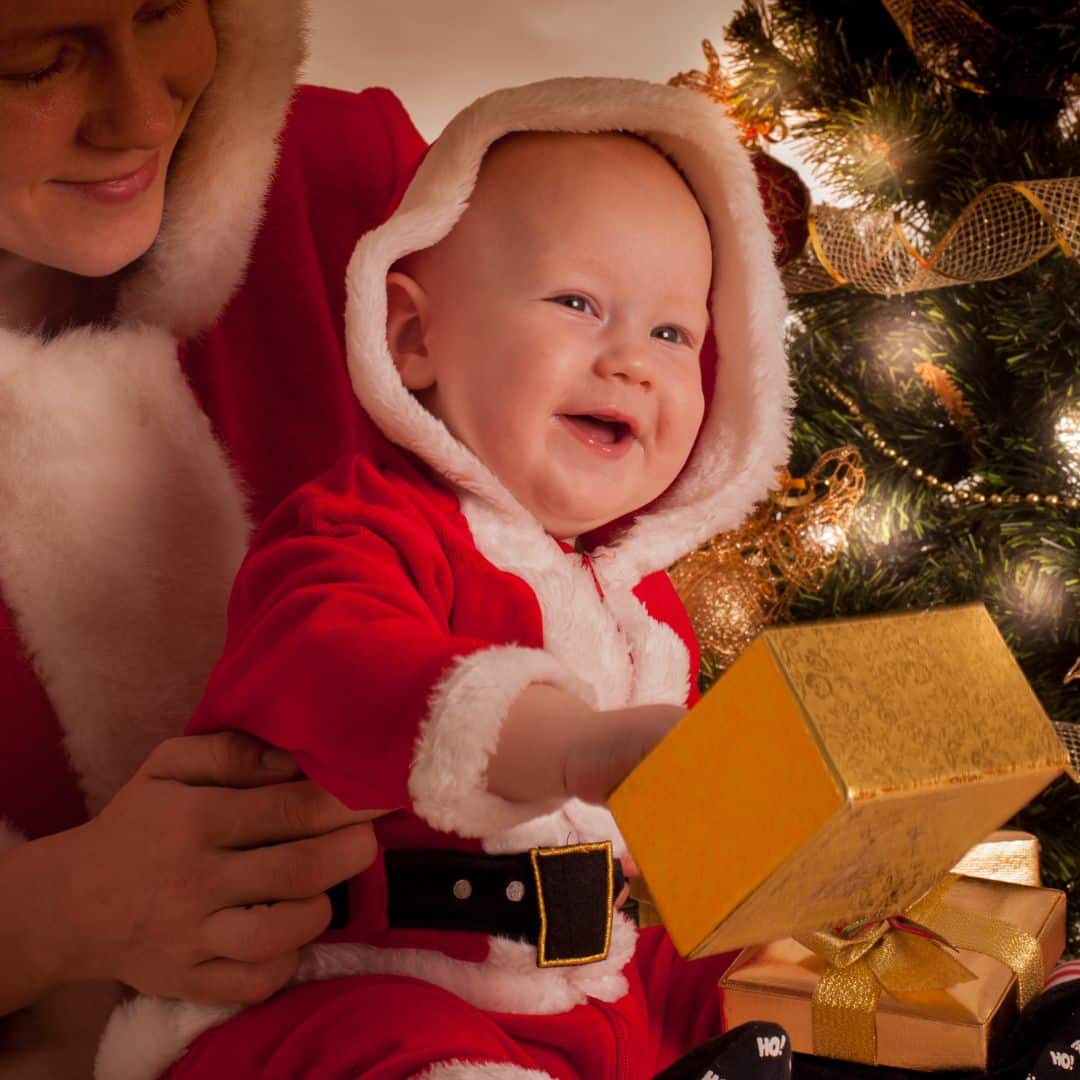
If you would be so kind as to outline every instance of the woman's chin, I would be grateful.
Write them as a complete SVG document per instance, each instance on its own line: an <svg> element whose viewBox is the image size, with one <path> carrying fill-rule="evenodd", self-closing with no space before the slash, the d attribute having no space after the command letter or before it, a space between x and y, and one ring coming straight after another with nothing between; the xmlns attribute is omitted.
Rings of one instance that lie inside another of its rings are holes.
<svg viewBox="0 0 1080 1080"><path fill-rule="evenodd" d="M98 244L91 242L73 246L50 261L55 268L83 277L94 278L103 278L117 273L144 255L152 246L157 234L156 229L147 234L122 237L113 237Z"/></svg>

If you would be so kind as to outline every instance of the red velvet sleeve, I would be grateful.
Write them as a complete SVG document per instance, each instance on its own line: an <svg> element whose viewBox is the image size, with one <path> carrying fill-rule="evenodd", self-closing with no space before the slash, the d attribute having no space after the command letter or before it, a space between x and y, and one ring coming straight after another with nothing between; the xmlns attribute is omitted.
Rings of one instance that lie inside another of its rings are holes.
<svg viewBox="0 0 1080 1080"><path fill-rule="evenodd" d="M315 482L298 491L267 520L238 575L230 606L228 643L188 732L243 729L293 753L305 773L350 806L389 808L410 805L407 783L414 745L432 687L455 661L492 643L454 635L450 626L455 584L436 530L418 507L380 477L374 466L354 464L334 471L333 491Z"/></svg>

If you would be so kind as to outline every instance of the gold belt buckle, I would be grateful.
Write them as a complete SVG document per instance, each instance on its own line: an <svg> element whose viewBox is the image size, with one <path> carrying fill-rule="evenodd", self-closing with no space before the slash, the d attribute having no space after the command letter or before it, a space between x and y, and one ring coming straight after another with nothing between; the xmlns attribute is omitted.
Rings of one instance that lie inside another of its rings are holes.
<svg viewBox="0 0 1080 1080"><path fill-rule="evenodd" d="M613 918L614 890L614 864L611 841L598 842L546 848L534 848L529 851L537 891L540 925L537 947L537 964L540 968L583 965L606 959L609 953ZM574 856L584 856L601 864L600 872L606 882L605 911L602 930L603 946L598 952L594 946L599 945L600 927L591 927L589 947L592 951L587 955L564 954L548 955L553 951L550 940L550 900L545 895L545 877L549 888L551 876L566 868L557 865Z"/></svg>

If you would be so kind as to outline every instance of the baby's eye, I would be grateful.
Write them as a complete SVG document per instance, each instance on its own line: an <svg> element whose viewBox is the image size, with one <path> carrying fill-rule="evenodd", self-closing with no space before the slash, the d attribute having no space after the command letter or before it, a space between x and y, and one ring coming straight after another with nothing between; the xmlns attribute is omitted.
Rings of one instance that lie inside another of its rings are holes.
<svg viewBox="0 0 1080 1080"><path fill-rule="evenodd" d="M587 314L595 314L595 310L589 300L585 297L579 294L565 294L557 296L551 298L551 302L567 307L579 312Z"/></svg>
<svg viewBox="0 0 1080 1080"><path fill-rule="evenodd" d="M670 343L679 344L685 344L689 342L687 336L683 331L676 327L669 325L663 325L655 328L651 331L651 336Z"/></svg>

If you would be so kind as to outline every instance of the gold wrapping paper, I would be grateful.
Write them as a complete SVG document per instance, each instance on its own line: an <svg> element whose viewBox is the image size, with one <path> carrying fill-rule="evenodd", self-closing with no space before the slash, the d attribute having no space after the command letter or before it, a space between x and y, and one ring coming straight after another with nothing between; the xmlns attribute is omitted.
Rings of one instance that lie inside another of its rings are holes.
<svg viewBox="0 0 1080 1080"><path fill-rule="evenodd" d="M684 956L705 955L836 924L858 912L874 913L903 911L941 878L967 850L1024 805L1065 768L1067 753L984 607L968 606L767 629L615 791L608 801L670 936Z"/></svg>
<svg viewBox="0 0 1080 1080"><path fill-rule="evenodd" d="M1040 846L1037 837L1024 831L1007 829L995 831L973 847L953 866L951 872L956 875L982 878L1030 886L1041 885ZM637 904L638 925L642 927L660 925L662 921L643 877L630 878L630 894Z"/></svg>
<svg viewBox="0 0 1080 1080"><path fill-rule="evenodd" d="M920 1069L985 1068L995 1044L1003 1038L1017 1017L1020 989L1016 975L1006 964L961 945L953 956L974 977L945 987L904 990L898 988L911 974L901 971L894 989L881 989L874 1018L877 1064ZM814 994L828 968L824 959L792 938L743 950L722 981L725 1023L730 1027L753 1019L774 1021L786 1027L795 1051L823 1053L820 1035L815 1049ZM1050 970L1064 949L1064 894L1057 891L960 877L951 881L942 903L959 914L948 914L944 922L927 919L933 929L949 928L958 939L968 943L979 918L1006 925L1036 939L1040 968ZM850 1034L850 1026L825 1032L830 1056L856 1061L874 1060L844 1051L843 1039ZM1041 979L1029 971L1024 997L1034 994ZM851 994L868 993L868 981L863 977ZM1023 969L1023 958L1017 954L1012 960Z"/></svg>
<svg viewBox="0 0 1080 1080"><path fill-rule="evenodd" d="M1038 839L1032 834L1018 830L997 830L980 843L975 845L953 868L952 872L958 875L995 880L1030 886L1041 885L1040 848Z"/></svg>

